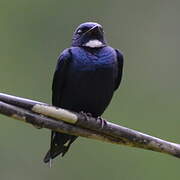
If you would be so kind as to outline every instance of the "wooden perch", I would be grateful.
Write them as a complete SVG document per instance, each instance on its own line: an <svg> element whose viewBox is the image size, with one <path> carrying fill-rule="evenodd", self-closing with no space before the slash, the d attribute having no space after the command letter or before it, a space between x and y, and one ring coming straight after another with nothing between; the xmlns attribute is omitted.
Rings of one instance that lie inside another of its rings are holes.
<svg viewBox="0 0 180 180"><path fill-rule="evenodd" d="M31 124L37 126L41 128L47 128L59 132L67 133L68 134L90 138L112 143L124 145L146 149L155 151L169 154L180 158L180 145L170 142L151 136L142 133L137 131L114 124L107 121L101 118L94 118L84 113L78 113L55 107L49 105L44 103L22 98L0 93L0 113L11 117Z"/></svg>

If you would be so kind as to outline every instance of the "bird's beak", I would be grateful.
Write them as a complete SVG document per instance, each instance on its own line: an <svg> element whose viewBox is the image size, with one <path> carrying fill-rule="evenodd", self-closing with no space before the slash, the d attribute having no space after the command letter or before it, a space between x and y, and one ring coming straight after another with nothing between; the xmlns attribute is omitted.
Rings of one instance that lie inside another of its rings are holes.
<svg viewBox="0 0 180 180"><path fill-rule="evenodd" d="M103 32L102 28L98 26L95 26L93 27L84 34L84 35L88 35L87 34L92 36L103 37Z"/></svg>
<svg viewBox="0 0 180 180"><path fill-rule="evenodd" d="M93 48L102 47L106 46L106 42L105 42L102 28L99 26L95 26L93 27L85 33L82 35L87 38L84 38L89 40L87 41L82 45L85 47L89 47Z"/></svg>

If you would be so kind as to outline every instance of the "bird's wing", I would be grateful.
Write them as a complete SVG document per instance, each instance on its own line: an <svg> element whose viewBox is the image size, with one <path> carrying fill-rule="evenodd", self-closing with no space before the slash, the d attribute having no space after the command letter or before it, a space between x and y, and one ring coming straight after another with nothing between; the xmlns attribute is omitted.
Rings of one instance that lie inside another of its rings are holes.
<svg viewBox="0 0 180 180"><path fill-rule="evenodd" d="M53 77L52 90L52 104L55 106L60 106L62 94L64 86L64 84L66 79L66 75L68 70L68 66L71 60L71 54L70 49L65 49L60 55L58 59L58 60L55 72Z"/></svg>
<svg viewBox="0 0 180 180"><path fill-rule="evenodd" d="M122 78L123 68L123 60L124 62L123 56L121 52L119 50L115 49L116 53L117 61L117 70L116 68L117 72L116 70L115 86L114 90L116 90L119 86Z"/></svg>
<svg viewBox="0 0 180 180"><path fill-rule="evenodd" d="M61 100L63 95L64 85L66 80L66 76L68 71L68 67L71 60L71 53L70 49L66 49L59 56L56 68L53 79L52 90L52 103L53 105L58 107L61 106ZM60 154L62 154L62 156L68 151L69 147L71 144L76 138L75 136L59 133L52 131L51 136L51 140L50 149L47 153L44 159L45 164L46 163ZM67 146L65 145L68 141L68 145Z"/></svg>

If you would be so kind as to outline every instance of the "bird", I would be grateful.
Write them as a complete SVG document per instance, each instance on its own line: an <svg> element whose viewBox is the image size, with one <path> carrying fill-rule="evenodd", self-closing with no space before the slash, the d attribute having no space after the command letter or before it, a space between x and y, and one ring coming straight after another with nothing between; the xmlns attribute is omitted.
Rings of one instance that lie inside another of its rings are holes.
<svg viewBox="0 0 180 180"><path fill-rule="evenodd" d="M53 78L52 89L52 105L58 107L70 110L71 111L88 113L92 116L96 118L101 116L109 104L111 100L115 90L117 90L121 82L123 70L123 56L122 52L109 46L105 38L103 27L99 24L95 22L85 22L78 26L73 34L71 47L66 49L59 55ZM77 136L70 135L62 133L51 131L51 139L50 148L44 158L44 162L47 163L59 155L64 156L67 152L72 143L76 140Z"/></svg>

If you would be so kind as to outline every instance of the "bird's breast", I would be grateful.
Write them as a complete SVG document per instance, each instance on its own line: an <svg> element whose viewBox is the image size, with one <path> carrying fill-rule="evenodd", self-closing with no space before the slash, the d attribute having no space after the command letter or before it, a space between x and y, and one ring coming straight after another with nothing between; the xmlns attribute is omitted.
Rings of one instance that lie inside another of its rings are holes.
<svg viewBox="0 0 180 180"><path fill-rule="evenodd" d="M114 90L114 70L112 66L100 67L94 66L94 68L90 68L85 70L85 68L83 68L83 70L79 68L74 69L74 67L71 67L73 68L69 70L68 76L66 81L62 99L62 106L69 109L77 112L81 111L88 112L92 113L93 116L98 116L102 114L109 103L112 97Z"/></svg>
<svg viewBox="0 0 180 180"><path fill-rule="evenodd" d="M64 87L61 104L61 107L69 109L77 112L81 111L88 112L92 113L93 116L98 116L102 114L109 103L112 97L114 90L114 80L115 82L114 76L116 65L116 58L114 54L114 50L111 48L103 48L96 51L90 52L85 50L81 48L72 48L72 57L71 62L69 65L66 80Z"/></svg>
<svg viewBox="0 0 180 180"><path fill-rule="evenodd" d="M100 68L108 68L113 66L113 65L116 61L116 56L114 50L110 48L103 48L96 50L88 51L81 48L75 48L74 47L72 55L73 54L72 58L73 60L72 65L75 70L84 71L93 71Z"/></svg>

